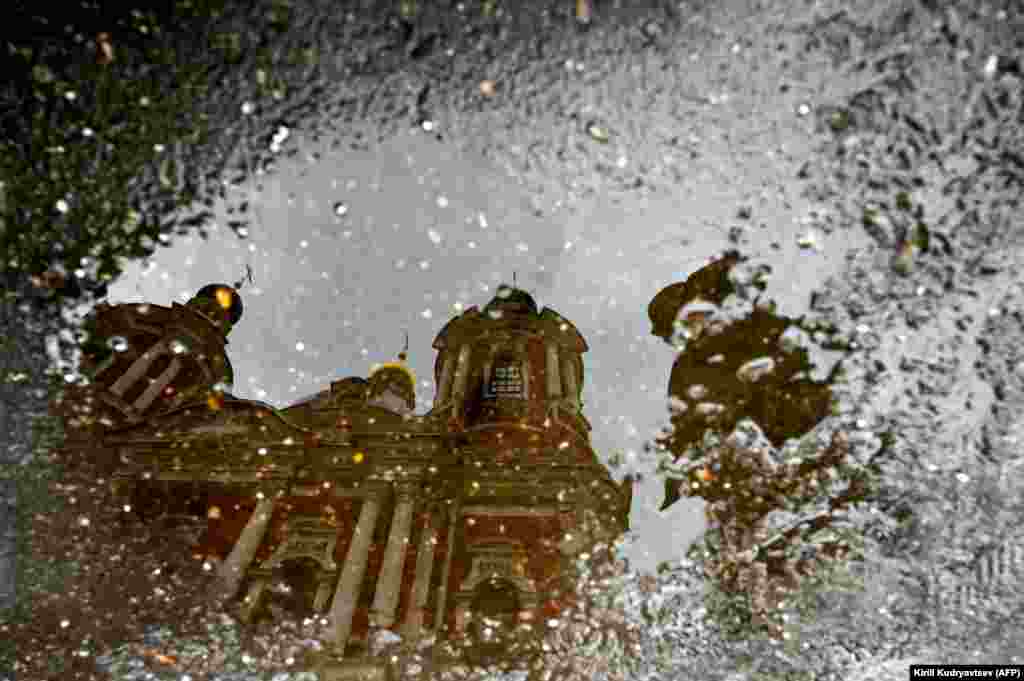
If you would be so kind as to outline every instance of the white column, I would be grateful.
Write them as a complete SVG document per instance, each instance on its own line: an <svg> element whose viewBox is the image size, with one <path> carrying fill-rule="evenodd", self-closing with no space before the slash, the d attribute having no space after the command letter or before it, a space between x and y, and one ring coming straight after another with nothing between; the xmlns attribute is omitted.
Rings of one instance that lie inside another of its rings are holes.
<svg viewBox="0 0 1024 681"><path fill-rule="evenodd" d="M454 392L453 396L456 401L460 402L464 399L467 387L469 376L469 362L472 348L468 345L463 345L459 351L454 380Z"/></svg>
<svg viewBox="0 0 1024 681"><path fill-rule="evenodd" d="M313 608L315 612L319 613L323 612L325 606L331 595L332 581L330 578L331 573L321 574L319 579L318 588L315 596Z"/></svg>
<svg viewBox="0 0 1024 681"><path fill-rule="evenodd" d="M177 376L183 368L183 364L178 357L174 357L168 366L146 389L136 400L133 404L134 408L141 412L148 408L159 395Z"/></svg>
<svg viewBox="0 0 1024 681"><path fill-rule="evenodd" d="M261 606L267 591L267 580L261 577L253 580L249 587L249 589L240 609L240 618L243 623L251 623Z"/></svg>
<svg viewBox="0 0 1024 681"><path fill-rule="evenodd" d="M559 365L559 351L556 343L550 341L546 343L546 364L547 386L547 396L549 400L555 400L559 398L562 392Z"/></svg>
<svg viewBox="0 0 1024 681"><path fill-rule="evenodd" d="M434 559L434 549L436 538L432 512L426 519L420 538L417 555L415 578L403 628L403 636L407 639L414 637L422 630L425 609L428 601L430 584Z"/></svg>
<svg viewBox="0 0 1024 681"><path fill-rule="evenodd" d="M371 610L372 625L383 628L390 628L394 622L395 612L397 607L404 569L407 547L409 542L414 502L414 486L410 484L402 484L396 488L396 502L382 564L375 591L373 604Z"/></svg>
<svg viewBox="0 0 1024 681"><path fill-rule="evenodd" d="M110 387L110 391L120 397L136 382L144 376L149 370L155 360L168 350L162 341L159 341L144 352Z"/></svg>
<svg viewBox="0 0 1024 681"><path fill-rule="evenodd" d="M264 498L259 501L256 508L228 556L219 567L217 591L226 599L234 597L244 577L246 570L251 563L265 535L274 507L274 499Z"/></svg>
<svg viewBox="0 0 1024 681"><path fill-rule="evenodd" d="M450 351L444 350L442 357L442 367L438 392L437 403L441 404L449 400L451 396L452 382L455 360Z"/></svg>
<svg viewBox="0 0 1024 681"><path fill-rule="evenodd" d="M523 399L529 399L530 393L529 368L529 360L524 358L521 362L520 365L522 393Z"/></svg>
<svg viewBox="0 0 1024 681"><path fill-rule="evenodd" d="M351 632L353 614L357 605L366 569L369 550L380 507L378 495L374 494L365 498L362 505L358 522L348 549L331 608L330 616L335 636L335 649L339 656L343 654Z"/></svg>
<svg viewBox="0 0 1024 681"><path fill-rule="evenodd" d="M579 407L579 392L573 357L564 357L562 367L568 399L575 406Z"/></svg>
<svg viewBox="0 0 1024 681"><path fill-rule="evenodd" d="M469 382L469 357L472 352L472 348L468 345L463 345L459 350L459 362L455 369L455 387L453 391L452 398L455 403L456 410L461 410L466 400L466 392Z"/></svg>
<svg viewBox="0 0 1024 681"><path fill-rule="evenodd" d="M443 564L440 591L437 599L434 623L434 630L440 632L445 625L446 602L452 559L454 548L456 526L459 521L459 506L456 502L449 507L449 526L447 535L445 560Z"/></svg>

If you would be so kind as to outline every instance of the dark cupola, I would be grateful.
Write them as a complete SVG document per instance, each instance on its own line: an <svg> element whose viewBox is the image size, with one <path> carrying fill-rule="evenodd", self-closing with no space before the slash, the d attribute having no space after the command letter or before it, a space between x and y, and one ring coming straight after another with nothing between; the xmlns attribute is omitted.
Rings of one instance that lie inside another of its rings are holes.
<svg viewBox="0 0 1024 681"><path fill-rule="evenodd" d="M241 318L243 313L243 305L241 297L235 288L225 284L214 283L204 286L187 302L186 306L200 313L220 329L225 337Z"/></svg>
<svg viewBox="0 0 1024 681"><path fill-rule="evenodd" d="M493 318L499 318L505 313L538 315L538 308L536 302L530 294L524 290L503 283L498 288L494 297L485 307L482 313Z"/></svg>

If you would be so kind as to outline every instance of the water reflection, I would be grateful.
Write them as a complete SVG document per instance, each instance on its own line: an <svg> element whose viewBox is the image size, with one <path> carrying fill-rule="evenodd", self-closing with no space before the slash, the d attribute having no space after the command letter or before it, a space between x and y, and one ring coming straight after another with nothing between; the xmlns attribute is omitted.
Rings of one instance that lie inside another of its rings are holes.
<svg viewBox="0 0 1024 681"><path fill-rule="evenodd" d="M665 288L652 300L649 310L653 333L679 350L669 381L671 432L656 440L656 446L671 452L674 459L684 458L704 441L706 433L730 434L745 418L755 422L772 447L780 448L788 439L804 435L829 414L833 401L831 388L842 366L838 362L824 381L812 378L814 367L807 349L799 341L820 330L804 317L794 318L777 313L774 304L760 299L770 268L749 266L748 259L733 249L691 275L684 281ZM666 481L666 497L660 509L665 510L680 498L679 480ZM818 338L836 347L829 333L821 333Z"/></svg>

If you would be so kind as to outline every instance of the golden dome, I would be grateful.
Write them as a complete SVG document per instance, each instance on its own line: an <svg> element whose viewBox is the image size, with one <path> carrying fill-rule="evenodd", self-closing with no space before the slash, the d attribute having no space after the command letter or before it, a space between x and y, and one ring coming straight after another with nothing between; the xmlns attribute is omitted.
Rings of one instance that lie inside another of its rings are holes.
<svg viewBox="0 0 1024 681"><path fill-rule="evenodd" d="M374 366L368 377L369 387L369 396L371 400L389 390L403 398L411 410L415 407L415 391L416 379L415 375L405 363L408 346L408 336L406 333L406 341L405 348L398 356L398 361L382 363Z"/></svg>
<svg viewBox="0 0 1024 681"><path fill-rule="evenodd" d="M408 383L414 387L416 380L415 374L403 362L389 362L377 365L370 371L369 378L372 383L377 374L385 374L388 376L403 376Z"/></svg>

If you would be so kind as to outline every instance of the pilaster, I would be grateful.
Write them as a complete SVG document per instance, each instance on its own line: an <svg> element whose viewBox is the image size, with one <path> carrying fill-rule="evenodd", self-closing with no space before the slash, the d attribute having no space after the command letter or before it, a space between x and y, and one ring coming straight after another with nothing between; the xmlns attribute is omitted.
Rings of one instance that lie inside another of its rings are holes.
<svg viewBox="0 0 1024 681"><path fill-rule="evenodd" d="M237 593L245 574L263 540L273 512L275 501L270 498L263 498L257 503L256 508L228 556L218 568L218 580L216 589L221 597L225 599L233 598Z"/></svg>
<svg viewBox="0 0 1024 681"><path fill-rule="evenodd" d="M437 540L434 513L427 514L421 534L417 553L415 577L408 610L406 614L402 635L408 639L413 638L420 633L423 625L424 613L429 597L429 588L432 574L435 553L434 548Z"/></svg>
<svg viewBox="0 0 1024 681"><path fill-rule="evenodd" d="M393 624L398 601L406 555L411 529L415 494L419 485L410 481L395 484L395 505L381 570L377 583L371 613L371 620L373 625L380 628L390 628Z"/></svg>
<svg viewBox="0 0 1024 681"><path fill-rule="evenodd" d="M368 492L362 503L358 522L348 549L340 578L335 593L330 613L330 617L334 631L335 652L339 655L343 655L351 633L352 621L365 575L368 559L369 550L380 510L381 499L386 490L378 488Z"/></svg>

